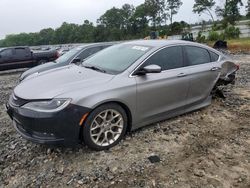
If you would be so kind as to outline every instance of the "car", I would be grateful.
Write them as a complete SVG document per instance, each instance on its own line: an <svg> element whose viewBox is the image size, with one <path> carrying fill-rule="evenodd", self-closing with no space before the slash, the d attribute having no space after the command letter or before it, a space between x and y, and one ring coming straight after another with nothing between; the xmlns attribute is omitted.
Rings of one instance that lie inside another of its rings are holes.
<svg viewBox="0 0 250 188"><path fill-rule="evenodd" d="M68 48L61 48L63 49L59 49L58 51L60 55L61 56L68 52L69 51L71 50Z"/></svg>
<svg viewBox="0 0 250 188"><path fill-rule="evenodd" d="M236 71L238 67L233 61L214 49L200 44L186 41L156 40L138 40L115 45L105 49L87 59L80 65L71 65L44 72L39 75L19 84L12 93L6 106L8 114L13 120L15 129L25 138L37 143L47 144L74 145L82 142L90 148L96 150L105 150L117 145L127 132L135 130L143 126L211 105L211 93L213 88L219 80L223 80L232 69Z"/></svg>
<svg viewBox="0 0 250 188"><path fill-rule="evenodd" d="M105 43L95 43L82 45L74 48L68 52L61 56L57 59L55 61L40 65L32 68L26 71L20 76L19 80L20 82L24 80L33 74L33 76L42 72L45 71L55 68L56 68L68 65L72 63L78 63L90 56L96 53L101 50L118 43L119 42L107 42Z"/></svg>
<svg viewBox="0 0 250 188"><path fill-rule="evenodd" d="M0 49L0 71L8 70L12 69L23 68L33 67L47 62L52 61L58 58L59 56L58 52L56 50L42 51L33 51L28 47L8 47L10 48L6 48Z"/></svg>

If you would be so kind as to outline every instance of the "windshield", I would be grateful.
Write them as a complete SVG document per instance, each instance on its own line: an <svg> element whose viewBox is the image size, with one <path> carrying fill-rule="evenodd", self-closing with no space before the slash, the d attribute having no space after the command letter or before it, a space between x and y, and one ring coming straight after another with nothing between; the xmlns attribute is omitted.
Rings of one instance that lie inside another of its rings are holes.
<svg viewBox="0 0 250 188"><path fill-rule="evenodd" d="M75 48L74 48L61 56L57 59L54 61L57 63L71 63L68 61L71 61L73 57L74 58L83 48L81 47L77 47Z"/></svg>
<svg viewBox="0 0 250 188"><path fill-rule="evenodd" d="M151 49L150 48L149 46L145 46L130 44L119 44L105 49L99 52L95 55L87 59L83 62L83 66L88 67L90 66L98 68L98 69L111 74L117 74L122 72L128 68L131 65L138 59Z"/></svg>

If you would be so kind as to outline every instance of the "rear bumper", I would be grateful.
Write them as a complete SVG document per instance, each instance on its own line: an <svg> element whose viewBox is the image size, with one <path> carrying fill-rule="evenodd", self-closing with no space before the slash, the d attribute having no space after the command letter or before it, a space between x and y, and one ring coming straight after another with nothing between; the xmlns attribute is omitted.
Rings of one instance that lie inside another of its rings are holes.
<svg viewBox="0 0 250 188"><path fill-rule="evenodd" d="M7 113L13 121L14 127L17 131L22 137L35 143L53 145L57 145L72 146L77 145L80 141L80 127L79 123L83 115L89 112L90 109L71 104L68 107L61 111L56 113L50 113L38 112L30 110L25 109L20 107L11 106L9 102L6 106Z"/></svg>

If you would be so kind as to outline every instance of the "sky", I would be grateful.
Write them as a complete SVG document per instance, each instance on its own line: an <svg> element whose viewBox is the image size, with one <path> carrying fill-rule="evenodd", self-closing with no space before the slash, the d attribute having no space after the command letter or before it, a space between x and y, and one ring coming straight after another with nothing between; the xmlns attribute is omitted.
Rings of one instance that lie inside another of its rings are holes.
<svg viewBox="0 0 250 188"><path fill-rule="evenodd" d="M136 6L143 3L145 0L0 0L1 9L0 14L0 39L2 39L8 34L15 34L23 32L37 32L45 28L58 28L64 22L82 24L85 19L89 20L95 24L97 19L109 9L115 6L119 8L125 3L132 4ZM179 11L179 13L174 17L174 21L179 21L183 20L189 23L195 23L204 19L208 21L209 17L205 15L200 16L192 12L192 8L195 0L182 0L183 4ZM243 0L244 4L248 0ZM219 2L222 0L215 0Z"/></svg>

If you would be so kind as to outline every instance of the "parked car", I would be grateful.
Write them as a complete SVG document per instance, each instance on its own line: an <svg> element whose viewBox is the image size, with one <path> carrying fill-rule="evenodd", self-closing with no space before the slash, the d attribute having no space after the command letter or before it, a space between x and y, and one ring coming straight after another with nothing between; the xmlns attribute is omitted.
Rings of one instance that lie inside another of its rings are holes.
<svg viewBox="0 0 250 188"><path fill-rule="evenodd" d="M7 105L7 112L13 120L15 128L23 137L36 143L59 144L75 144L83 141L89 147L96 150L103 150L114 146L122 139L126 132L137 129L143 126L175 116L205 107L211 104L211 92L216 83L227 75L227 71L238 70L233 61L214 49L200 44L185 41L149 40L141 40L118 44L103 50L86 60L80 66L72 65L47 71L19 84L14 90ZM223 67L232 67L224 70Z"/></svg>
<svg viewBox="0 0 250 188"><path fill-rule="evenodd" d="M58 50L59 55L61 56L68 52L69 51L71 50L68 48L62 48Z"/></svg>
<svg viewBox="0 0 250 188"><path fill-rule="evenodd" d="M19 80L22 81L33 74L35 75L44 71L50 70L51 69L68 65L72 63L78 63L90 56L96 53L101 50L106 49L104 48L108 47L118 43L116 42L106 42L108 43L104 43L88 44L82 45L74 48L54 61L34 67L24 72L21 76Z"/></svg>
<svg viewBox="0 0 250 188"><path fill-rule="evenodd" d="M14 69L18 68L31 67L50 61L52 61L58 58L58 54L56 50L46 51L39 51L35 52L31 51L29 47L12 47L8 48L4 48L0 50L0 71L3 70Z"/></svg>

